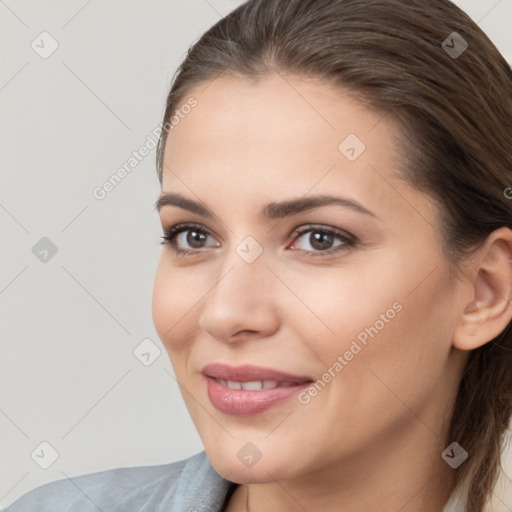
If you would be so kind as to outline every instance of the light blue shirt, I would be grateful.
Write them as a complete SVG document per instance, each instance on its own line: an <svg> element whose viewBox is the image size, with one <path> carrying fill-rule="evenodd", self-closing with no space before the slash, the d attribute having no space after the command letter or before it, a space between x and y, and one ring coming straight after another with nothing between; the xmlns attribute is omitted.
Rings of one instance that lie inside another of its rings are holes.
<svg viewBox="0 0 512 512"><path fill-rule="evenodd" d="M162 465L117 468L47 483L28 492L8 507L4 512L223 512L228 499L238 484L228 481L215 471L205 453L207 452L203 451L184 460Z"/></svg>

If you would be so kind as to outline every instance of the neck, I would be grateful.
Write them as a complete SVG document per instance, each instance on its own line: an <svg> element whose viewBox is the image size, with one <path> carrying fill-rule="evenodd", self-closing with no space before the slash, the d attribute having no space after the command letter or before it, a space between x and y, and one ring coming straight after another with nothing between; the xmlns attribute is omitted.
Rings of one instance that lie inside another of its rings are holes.
<svg viewBox="0 0 512 512"><path fill-rule="evenodd" d="M441 452L446 448L441 440L420 421L415 420L413 427L407 432L402 431L394 435L394 439L381 439L379 446L367 446L364 452L345 459L335 467L326 467L298 478L279 482L253 483L237 486L225 512L303 512L307 510L365 512L372 510L383 512L439 512L443 510L456 484L456 473L441 457Z"/></svg>

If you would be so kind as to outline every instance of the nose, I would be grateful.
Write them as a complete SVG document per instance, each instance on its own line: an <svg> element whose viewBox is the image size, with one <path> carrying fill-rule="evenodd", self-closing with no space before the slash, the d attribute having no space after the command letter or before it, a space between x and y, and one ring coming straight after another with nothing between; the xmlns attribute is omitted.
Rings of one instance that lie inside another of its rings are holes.
<svg viewBox="0 0 512 512"><path fill-rule="evenodd" d="M276 279L272 272L267 268L263 252L255 261L249 263L243 260L233 248L231 254L225 258L220 268L216 282L207 294L202 303L203 307L199 319L199 326L217 340L227 343L239 342L243 339L250 338L271 336L278 328L278 313L276 288Z"/></svg>

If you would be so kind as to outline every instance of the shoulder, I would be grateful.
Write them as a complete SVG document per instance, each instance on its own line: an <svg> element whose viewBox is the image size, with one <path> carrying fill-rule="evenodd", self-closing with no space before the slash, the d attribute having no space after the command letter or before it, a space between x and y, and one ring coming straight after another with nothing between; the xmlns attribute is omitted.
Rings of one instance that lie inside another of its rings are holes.
<svg viewBox="0 0 512 512"><path fill-rule="evenodd" d="M199 494L211 494L218 499L224 496L232 483L222 478L211 466L204 450L186 459L176 462L160 465L118 468L59 480L45 484L28 492L8 507L4 512L98 512L98 510L126 512L145 510L158 510L162 505L168 506L179 502L185 506L187 500L208 501L208 496L198 496L198 480L202 485L202 490Z"/></svg>

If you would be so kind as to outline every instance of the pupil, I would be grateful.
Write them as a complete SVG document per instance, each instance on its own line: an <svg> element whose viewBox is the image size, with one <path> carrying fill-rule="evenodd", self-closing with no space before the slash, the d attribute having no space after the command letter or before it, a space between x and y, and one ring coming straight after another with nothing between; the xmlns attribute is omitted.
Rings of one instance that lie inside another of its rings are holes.
<svg viewBox="0 0 512 512"><path fill-rule="evenodd" d="M204 242L205 237L204 233L201 233L197 231L190 230L188 235L187 238L187 243L189 244L193 247L201 247L201 242ZM197 240L194 236L200 237L201 239L202 240Z"/></svg>
<svg viewBox="0 0 512 512"><path fill-rule="evenodd" d="M312 246L313 247L317 249L322 250L330 248L331 243L330 236L330 235L325 234L317 232L318 233L312 233L310 237L310 242Z"/></svg>

